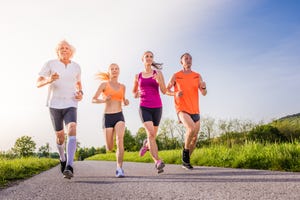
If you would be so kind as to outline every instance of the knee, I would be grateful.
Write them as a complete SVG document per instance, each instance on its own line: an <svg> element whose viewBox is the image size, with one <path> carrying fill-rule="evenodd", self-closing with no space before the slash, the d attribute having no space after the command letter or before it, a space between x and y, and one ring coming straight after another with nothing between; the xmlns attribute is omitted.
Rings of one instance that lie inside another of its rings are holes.
<svg viewBox="0 0 300 200"><path fill-rule="evenodd" d="M63 130L61 131L56 132L57 140L57 144L62 145L64 143L65 139L64 131Z"/></svg>
<svg viewBox="0 0 300 200"><path fill-rule="evenodd" d="M149 134L148 137L148 142L153 141L155 141L156 138L154 134Z"/></svg>
<svg viewBox="0 0 300 200"><path fill-rule="evenodd" d="M72 122L68 124L68 135L73 136L77 135L76 134L76 128L77 124L74 122Z"/></svg>
<svg viewBox="0 0 300 200"><path fill-rule="evenodd" d="M194 125L192 125L188 127L187 130L189 133L194 134L196 130L196 126Z"/></svg>
<svg viewBox="0 0 300 200"><path fill-rule="evenodd" d="M116 140L116 144L118 148L124 147L123 146L123 138L121 137L122 138L117 137Z"/></svg>
<svg viewBox="0 0 300 200"><path fill-rule="evenodd" d="M196 132L192 138L192 143L196 143L198 136L197 138L197 134Z"/></svg>
<svg viewBox="0 0 300 200"><path fill-rule="evenodd" d="M107 151L112 151L113 149L113 145L108 145L107 143L106 148Z"/></svg>

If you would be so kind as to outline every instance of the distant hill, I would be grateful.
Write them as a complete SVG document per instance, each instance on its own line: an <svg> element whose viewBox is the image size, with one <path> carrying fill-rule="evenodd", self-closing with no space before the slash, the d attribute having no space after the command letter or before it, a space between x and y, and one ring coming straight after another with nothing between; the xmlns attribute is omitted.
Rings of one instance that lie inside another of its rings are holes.
<svg viewBox="0 0 300 200"><path fill-rule="evenodd" d="M290 120L294 120L295 119L300 118L300 113L296 113L298 114L288 115L286 116L278 119L278 121L286 120L286 119Z"/></svg>
<svg viewBox="0 0 300 200"><path fill-rule="evenodd" d="M296 114L290 115L277 119L270 123L273 127L274 126L279 129L279 131L285 135L289 138L300 138L300 113Z"/></svg>

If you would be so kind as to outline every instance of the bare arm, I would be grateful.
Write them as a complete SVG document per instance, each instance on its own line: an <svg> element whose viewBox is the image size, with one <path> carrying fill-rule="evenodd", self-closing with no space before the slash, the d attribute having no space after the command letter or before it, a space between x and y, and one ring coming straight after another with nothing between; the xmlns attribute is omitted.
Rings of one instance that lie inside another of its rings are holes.
<svg viewBox="0 0 300 200"><path fill-rule="evenodd" d="M134 98L138 98L140 94L139 95L138 88L138 73L135 77L133 87L132 93L133 93Z"/></svg>
<svg viewBox="0 0 300 200"><path fill-rule="evenodd" d="M157 74L154 75L154 77L158 83L160 88L160 91L164 94L166 94L167 90L164 79L163 75L161 71L157 71Z"/></svg>
<svg viewBox="0 0 300 200"><path fill-rule="evenodd" d="M199 75L199 86L198 87L203 96L206 96L207 92L206 84L202 79L201 75Z"/></svg>
<svg viewBox="0 0 300 200"><path fill-rule="evenodd" d="M79 81L76 83L76 87L77 91L82 91L82 86L81 81Z"/></svg>
<svg viewBox="0 0 300 200"><path fill-rule="evenodd" d="M175 75L173 75L170 80L168 84L166 90L167 88L166 94L170 96L174 96L175 94L175 92L171 90L174 86L175 84Z"/></svg>
<svg viewBox="0 0 300 200"><path fill-rule="evenodd" d="M40 76L37 81L37 84L36 84L38 88L42 87L48 84L50 84L56 80L59 79L59 75L56 73L52 74L50 77L46 77Z"/></svg>
<svg viewBox="0 0 300 200"><path fill-rule="evenodd" d="M129 100L125 98L126 90L125 84L124 86L122 83L122 87L124 87L124 94L123 103L125 106L129 105Z"/></svg>
<svg viewBox="0 0 300 200"><path fill-rule="evenodd" d="M82 100L83 96L82 86L81 81L79 81L76 83L76 87L77 91L75 97L75 99L79 101Z"/></svg>
<svg viewBox="0 0 300 200"><path fill-rule="evenodd" d="M105 82L103 83L101 83L92 99L92 103L104 103L110 99L110 97L102 98L104 99L99 99L99 97L104 90L106 86L107 83Z"/></svg>

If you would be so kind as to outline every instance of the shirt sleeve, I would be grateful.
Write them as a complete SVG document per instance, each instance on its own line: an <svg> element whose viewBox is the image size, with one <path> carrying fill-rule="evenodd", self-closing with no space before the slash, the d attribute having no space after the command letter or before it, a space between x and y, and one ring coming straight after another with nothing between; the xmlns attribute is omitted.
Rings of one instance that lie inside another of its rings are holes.
<svg viewBox="0 0 300 200"><path fill-rule="evenodd" d="M45 63L41 70L38 74L40 76L45 77L49 77L51 75L51 71L49 62Z"/></svg>

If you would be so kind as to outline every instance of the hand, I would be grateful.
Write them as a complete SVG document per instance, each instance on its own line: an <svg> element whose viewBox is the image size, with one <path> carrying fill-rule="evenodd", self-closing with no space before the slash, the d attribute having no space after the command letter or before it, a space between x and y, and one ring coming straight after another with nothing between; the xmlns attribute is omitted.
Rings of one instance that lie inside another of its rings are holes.
<svg viewBox="0 0 300 200"><path fill-rule="evenodd" d="M201 88L203 88L201 89L206 88L206 84L203 80L203 82L201 82Z"/></svg>
<svg viewBox="0 0 300 200"><path fill-rule="evenodd" d="M111 95L107 95L109 96L103 96L103 100L106 102L110 101L111 99Z"/></svg>
<svg viewBox="0 0 300 200"><path fill-rule="evenodd" d="M78 91L75 93L75 99L78 101L82 100L83 97L82 92Z"/></svg>
<svg viewBox="0 0 300 200"><path fill-rule="evenodd" d="M50 78L49 83L51 83L58 79L59 79L59 75L56 71L55 73L51 74Z"/></svg>
<svg viewBox="0 0 300 200"><path fill-rule="evenodd" d="M134 98L139 98L140 96L140 92L137 92L134 94Z"/></svg>
<svg viewBox="0 0 300 200"><path fill-rule="evenodd" d="M124 103L123 101L124 105L125 106L129 105L129 100L127 99L125 99Z"/></svg>
<svg viewBox="0 0 300 200"><path fill-rule="evenodd" d="M177 91L175 94L176 97L179 98L182 96L183 96L183 91Z"/></svg>
<svg viewBox="0 0 300 200"><path fill-rule="evenodd" d="M157 73L153 75L153 79L155 79L158 84L160 84L162 80L162 76L158 73Z"/></svg>

